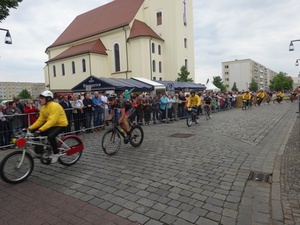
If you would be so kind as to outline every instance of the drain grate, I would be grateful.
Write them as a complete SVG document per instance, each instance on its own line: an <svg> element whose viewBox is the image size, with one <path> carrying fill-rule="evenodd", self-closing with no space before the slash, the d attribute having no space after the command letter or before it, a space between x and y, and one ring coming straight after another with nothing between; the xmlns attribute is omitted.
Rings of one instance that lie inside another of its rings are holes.
<svg viewBox="0 0 300 225"><path fill-rule="evenodd" d="M188 138L194 136L195 134L180 133L175 133L171 135L168 137L182 138Z"/></svg>
<svg viewBox="0 0 300 225"><path fill-rule="evenodd" d="M259 182L266 182L271 183L271 180L272 174L265 173L259 172L257 172L251 171L249 175L248 180L258 181Z"/></svg>

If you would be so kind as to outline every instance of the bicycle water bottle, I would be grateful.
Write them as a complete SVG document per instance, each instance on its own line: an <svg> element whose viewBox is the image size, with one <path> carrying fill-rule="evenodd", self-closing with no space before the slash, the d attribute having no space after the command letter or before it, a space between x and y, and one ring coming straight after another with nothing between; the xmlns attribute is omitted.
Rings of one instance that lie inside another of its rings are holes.
<svg viewBox="0 0 300 225"><path fill-rule="evenodd" d="M126 135L126 134L125 130L122 129L120 130L122 134Z"/></svg>

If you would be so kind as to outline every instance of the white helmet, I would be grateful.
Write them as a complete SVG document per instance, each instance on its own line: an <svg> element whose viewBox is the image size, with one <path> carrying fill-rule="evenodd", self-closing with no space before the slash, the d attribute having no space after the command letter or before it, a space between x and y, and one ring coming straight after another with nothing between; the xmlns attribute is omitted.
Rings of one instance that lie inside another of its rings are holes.
<svg viewBox="0 0 300 225"><path fill-rule="evenodd" d="M41 91L40 97L45 97L47 99L48 97L52 98L50 99L53 100L54 96L52 92L47 90L46 90L42 92Z"/></svg>

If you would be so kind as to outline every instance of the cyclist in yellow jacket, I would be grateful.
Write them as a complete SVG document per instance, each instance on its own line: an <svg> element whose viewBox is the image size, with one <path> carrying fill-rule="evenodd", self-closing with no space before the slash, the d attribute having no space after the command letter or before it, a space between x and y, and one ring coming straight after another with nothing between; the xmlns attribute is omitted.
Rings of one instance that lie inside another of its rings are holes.
<svg viewBox="0 0 300 225"><path fill-rule="evenodd" d="M249 90L248 90L243 94L242 99L244 101L246 101L246 106L249 106L249 104L251 97L251 93L250 95ZM242 108L243 110L245 109L243 108Z"/></svg>
<svg viewBox="0 0 300 225"><path fill-rule="evenodd" d="M190 94L191 94L189 98L188 99L187 103L187 107L195 107L197 110L197 116L199 113L199 109L201 102L201 100L198 94L197 96L195 93L195 91L191 91Z"/></svg>
<svg viewBox="0 0 300 225"><path fill-rule="evenodd" d="M263 90L261 90L257 93L256 98L257 96L257 103L260 107L260 105L263 100L265 96L265 94Z"/></svg>
<svg viewBox="0 0 300 225"><path fill-rule="evenodd" d="M40 95L40 102L42 106L39 117L35 123L28 128L30 131L34 131L36 136L40 135L44 136L48 136L48 139L52 148L53 152L51 163L56 163L59 157L59 152L57 147L56 136L65 130L68 124L68 121L64 110L61 105L53 101L53 93L50 91L43 91Z"/></svg>
<svg viewBox="0 0 300 225"><path fill-rule="evenodd" d="M276 102L277 101L279 103L283 100L284 94L284 92L283 91L279 91L277 94Z"/></svg>

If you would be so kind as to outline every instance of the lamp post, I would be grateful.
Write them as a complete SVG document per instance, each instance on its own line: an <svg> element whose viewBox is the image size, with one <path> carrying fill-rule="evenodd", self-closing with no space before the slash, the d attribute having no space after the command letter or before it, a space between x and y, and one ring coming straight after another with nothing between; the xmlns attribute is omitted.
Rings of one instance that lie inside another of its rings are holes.
<svg viewBox="0 0 300 225"><path fill-rule="evenodd" d="M294 47L293 42L295 42L300 41L300 39L296 40L292 40L290 43L289 47L289 51L294 51ZM298 113L299 113L298 117L300 118L300 85L297 90L298 92L298 99L299 109ZM299 60L298 62L299 59L297 59L296 62L296 66L300 65L299 64Z"/></svg>
<svg viewBox="0 0 300 225"><path fill-rule="evenodd" d="M6 31L5 42L5 44L12 44L12 40L9 30L1 28L0 29L1 30Z"/></svg>
<svg viewBox="0 0 300 225"><path fill-rule="evenodd" d="M294 51L294 47L293 42L295 42L300 41L300 39L296 40L292 40L290 43L289 47L289 51Z"/></svg>

